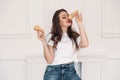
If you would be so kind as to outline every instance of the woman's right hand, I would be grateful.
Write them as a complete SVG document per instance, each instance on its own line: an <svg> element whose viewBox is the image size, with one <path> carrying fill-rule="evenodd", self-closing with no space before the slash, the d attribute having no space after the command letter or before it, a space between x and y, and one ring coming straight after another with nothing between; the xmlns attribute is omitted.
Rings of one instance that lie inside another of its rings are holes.
<svg viewBox="0 0 120 80"><path fill-rule="evenodd" d="M43 32L39 31L37 31L38 39L42 41L43 42L45 42L45 34Z"/></svg>

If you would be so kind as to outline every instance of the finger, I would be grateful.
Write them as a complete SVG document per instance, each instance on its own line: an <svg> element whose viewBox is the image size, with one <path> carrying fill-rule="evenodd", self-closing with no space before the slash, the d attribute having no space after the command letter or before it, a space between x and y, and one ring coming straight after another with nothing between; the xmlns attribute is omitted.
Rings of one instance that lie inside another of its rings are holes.
<svg viewBox="0 0 120 80"><path fill-rule="evenodd" d="M39 31L37 33L38 35L42 35L43 33Z"/></svg>
<svg viewBox="0 0 120 80"><path fill-rule="evenodd" d="M79 14L76 14L77 19L79 16Z"/></svg>
<svg viewBox="0 0 120 80"><path fill-rule="evenodd" d="M38 36L38 38L40 38L42 34L40 33L42 32L37 32Z"/></svg>
<svg viewBox="0 0 120 80"><path fill-rule="evenodd" d="M39 34L38 39L40 39L41 41L42 38L41 34L40 36Z"/></svg>
<svg viewBox="0 0 120 80"><path fill-rule="evenodd" d="M79 15L80 16L82 16L81 12Z"/></svg>

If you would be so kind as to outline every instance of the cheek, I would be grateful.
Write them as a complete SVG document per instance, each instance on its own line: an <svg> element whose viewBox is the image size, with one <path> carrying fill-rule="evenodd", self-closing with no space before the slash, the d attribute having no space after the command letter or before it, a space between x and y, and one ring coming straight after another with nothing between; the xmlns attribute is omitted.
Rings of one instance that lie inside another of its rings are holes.
<svg viewBox="0 0 120 80"><path fill-rule="evenodd" d="M65 20L60 20L60 25L64 25L66 22Z"/></svg>

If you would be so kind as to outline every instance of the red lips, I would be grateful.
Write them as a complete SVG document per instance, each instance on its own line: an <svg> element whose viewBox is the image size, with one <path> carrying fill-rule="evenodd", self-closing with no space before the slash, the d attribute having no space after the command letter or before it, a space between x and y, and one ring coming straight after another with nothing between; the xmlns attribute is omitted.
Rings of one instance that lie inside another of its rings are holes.
<svg viewBox="0 0 120 80"><path fill-rule="evenodd" d="M68 18L67 23L70 23L73 22L69 19Z"/></svg>

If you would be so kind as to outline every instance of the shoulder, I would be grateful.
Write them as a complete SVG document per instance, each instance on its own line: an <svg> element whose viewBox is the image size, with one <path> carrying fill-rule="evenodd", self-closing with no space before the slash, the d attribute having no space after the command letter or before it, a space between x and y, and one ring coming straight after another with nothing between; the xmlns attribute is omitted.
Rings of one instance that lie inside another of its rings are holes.
<svg viewBox="0 0 120 80"><path fill-rule="evenodd" d="M51 40L52 34L50 33L49 32L46 36L46 40L48 45L53 46L53 43L55 43Z"/></svg>
<svg viewBox="0 0 120 80"><path fill-rule="evenodd" d="M52 36L53 35L49 32L46 36L46 38L51 38Z"/></svg>

